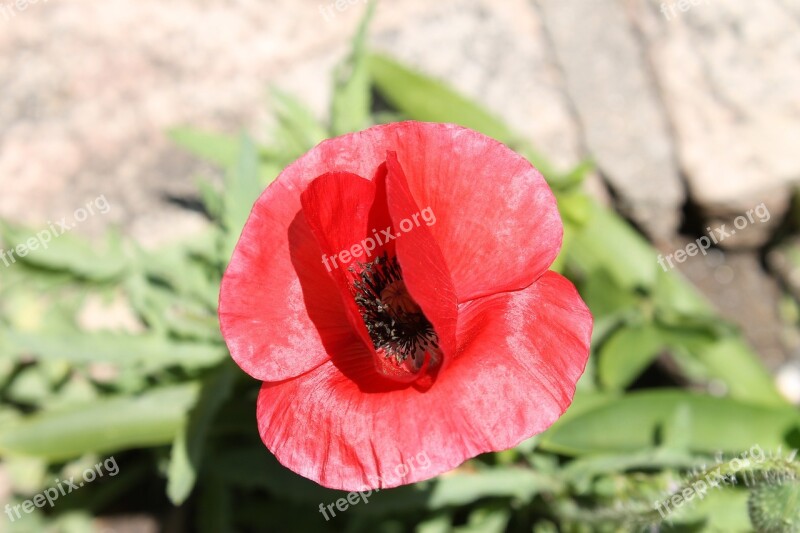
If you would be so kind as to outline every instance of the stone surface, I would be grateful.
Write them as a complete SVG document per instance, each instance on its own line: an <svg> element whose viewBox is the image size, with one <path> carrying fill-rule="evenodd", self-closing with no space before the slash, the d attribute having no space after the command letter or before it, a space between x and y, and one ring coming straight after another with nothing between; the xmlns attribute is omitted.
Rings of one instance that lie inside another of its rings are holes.
<svg viewBox="0 0 800 533"><path fill-rule="evenodd" d="M590 10L584 0L538 0L537 2L566 80L566 86L582 126L588 149L620 200L619 207L653 238L663 241L675 233L680 223L680 210L685 200L683 186L675 162L672 143L665 115L640 48L639 42L621 1L611 0L593 3Z"/></svg>
<svg viewBox="0 0 800 533"><path fill-rule="evenodd" d="M675 250L674 234L681 223L685 190L703 218L692 231L727 224L764 201L772 216L768 223L753 224L723 244L739 248L763 245L786 209L788 191L800 178L800 0L704 0L686 12L659 13L660 0L439 0L397 0L381 4L370 32L373 45L450 84L483 104L522 133L559 168L568 169L590 154L613 189L620 208L668 252ZM44 228L103 194L112 206L106 215L89 217L75 231L96 236L113 224L150 249L201 231L207 221L175 200L195 198L194 176L215 172L174 147L164 132L180 124L232 133L246 130L263 139L272 120L265 96L268 85L278 85L309 105L318 118L327 117L333 66L343 57L367 2L358 0L337 11L332 0L103 0L40 1L24 10L9 10L9 2L0 0L0 217ZM797 327L788 332L778 313L779 287L764 272L756 253L716 253L681 264L681 269L746 335L772 369L799 352ZM138 331L141 327L122 302L89 302L79 318L85 328ZM155 520L139 516L97 520L97 531L157 531ZM9 499L10 483L7 469L0 464L0 508ZM797 400L797 368L779 382ZM605 185L594 175L593 195L605 197ZM800 277L792 270L790 286L800 293Z"/></svg>
<svg viewBox="0 0 800 533"><path fill-rule="evenodd" d="M676 138L681 167L685 173L692 198L712 224L725 223L764 201L773 215L773 221L729 241L727 246L753 246L763 244L787 208L788 189L800 181L800 3L793 0L760 0L756 2L741 2L737 0L706 0L684 12L667 10L666 16L659 12L659 3L648 0L630 1L632 17L643 37L646 55L650 58Z"/></svg>
<svg viewBox="0 0 800 533"><path fill-rule="evenodd" d="M144 244L153 247L199 230L202 219L168 199L195 196L193 176L210 170L173 146L164 133L173 126L188 125L233 133L245 129L263 138L271 120L265 96L268 85L278 85L308 104L321 119L327 115L332 69L348 50L349 41L365 8L362 1L339 12L322 2L285 0L228 2L176 0L167 7L152 0L133 3L111 0L102 3L83 1L31 5L6 22L0 13L0 84L3 88L0 110L0 216L43 228L47 221L66 215L103 193L114 208L105 216L89 218L76 231L97 235L110 224L119 225ZM524 0L516 0L497 6L478 0L450 0L434 4L420 0L410 0L378 10L372 29L376 45L443 79L450 78L456 87L481 101L527 136L561 168L568 169L586 154L537 18Z"/></svg>
<svg viewBox="0 0 800 533"><path fill-rule="evenodd" d="M690 202L703 217L682 229L698 232L726 223L764 201L771 211L770 223L754 224L722 244L761 245L779 220L788 197L785 190L798 177L800 102L799 3L795 0L764 0L757 3L709 0L667 19L660 14L658 0L606 0L588 5L576 0L404 0L381 5L370 32L373 45L450 84L480 102L532 140L539 150L564 170L591 154L606 181L613 185L617 204L656 241L673 234L682 219L683 190L677 168L685 175ZM176 0L171 3L75 0L34 4L16 13L0 12L0 87L0 216L43 227L104 194L113 208L106 215L91 217L75 230L95 236L112 223L150 248L202 230L206 220L174 200L195 197L194 175L213 171L173 146L164 133L173 126L187 125L233 133L246 129L262 139L272 120L265 96L268 85L276 84L306 102L320 119L327 115L332 67L343 57L366 3L357 1L338 12L333 3L314 0ZM714 297L743 323L757 323L753 313ZM757 299L760 280L740 291ZM760 327L773 318L767 312L759 314ZM754 259L746 265L762 276L760 266ZM602 197L605 185L595 180L593 188Z"/></svg>
<svg viewBox="0 0 800 533"><path fill-rule="evenodd" d="M748 253L724 252L718 249L711 249L707 255L697 255L676 266L679 272L688 278L725 318L739 327L751 345L770 369L775 370L799 347L792 333L797 328L786 325L779 313L780 288L777 282L762 270L758 257ZM679 239L672 250L664 253L672 253L693 241Z"/></svg>
<svg viewBox="0 0 800 533"><path fill-rule="evenodd" d="M259 132L268 121L264 97L268 84L277 81L292 63L331 49L330 39L337 39L342 50L358 18L357 12L339 14L335 22L325 23L315 1L235 2L178 0L168 5L150 0L134 3L112 0L105 2L88 1L39 3L11 14L0 12L0 84L3 88L0 115L0 216L37 226L70 213L102 193L114 207L106 216L89 218L77 231L93 234L110 224L121 225L145 244L155 245L197 231L199 217L168 199L195 195L194 174L208 169L173 146L165 134L170 127L189 125L234 133L242 129ZM311 87L327 84L323 72ZM154 228L170 228L168 236Z"/></svg>
<svg viewBox="0 0 800 533"><path fill-rule="evenodd" d="M444 80L463 93L485 105L513 128L531 139L538 151L544 154L558 167L566 171L586 156L579 131L564 90L564 83L540 19L526 0L509 0L491 3L484 0L455 0L435 3L411 24L376 32L374 38L376 46L431 75Z"/></svg>

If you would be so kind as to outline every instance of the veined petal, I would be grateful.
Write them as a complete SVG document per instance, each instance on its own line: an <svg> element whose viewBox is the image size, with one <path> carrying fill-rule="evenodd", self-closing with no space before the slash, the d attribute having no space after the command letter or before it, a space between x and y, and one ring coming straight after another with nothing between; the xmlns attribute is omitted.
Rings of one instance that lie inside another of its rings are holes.
<svg viewBox="0 0 800 533"><path fill-rule="evenodd" d="M421 210L411 195L405 175L395 152L388 152L387 157L387 197L394 228L400 229L397 233L396 248L399 262L402 268L406 286L410 294L433 325L436 331L443 365L456 353L456 329L458 314L458 301L450 274L444 256L429 229L435 222L435 213L432 212L431 224L424 223L420 214Z"/></svg>
<svg viewBox="0 0 800 533"><path fill-rule="evenodd" d="M289 178L268 188L256 203L240 238L221 284L219 310L221 330L233 358L244 371L260 380L279 381L302 374L327 361L330 354L359 341L349 321L337 287L322 265L320 248L300 210L299 193Z"/></svg>
<svg viewBox="0 0 800 533"><path fill-rule="evenodd" d="M592 317L570 282L557 274L548 272L523 291L495 295L463 306L459 318L460 354L441 372L433 386L424 392L412 387L366 394L331 361L296 379L280 383L264 383L258 400L258 420L261 438L284 466L325 486L345 490L392 487L428 479L456 467L465 460L482 453L509 448L549 427L568 407L588 357Z"/></svg>
<svg viewBox="0 0 800 533"><path fill-rule="evenodd" d="M527 287L548 269L560 249L563 231L554 196L541 175L529 162L506 146L477 132L456 125L408 121L378 126L323 142L287 168L277 180L295 180L299 186L324 173L338 171L371 177L385 160L387 151L395 151L406 176L410 193L419 207L431 207L438 220L429 229L445 258L459 302L465 302L485 295Z"/></svg>

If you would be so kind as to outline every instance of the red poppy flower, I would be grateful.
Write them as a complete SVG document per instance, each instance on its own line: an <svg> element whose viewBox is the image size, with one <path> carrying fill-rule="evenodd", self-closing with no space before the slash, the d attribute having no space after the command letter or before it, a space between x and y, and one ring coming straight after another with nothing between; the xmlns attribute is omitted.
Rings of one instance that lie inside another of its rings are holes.
<svg viewBox="0 0 800 533"><path fill-rule="evenodd" d="M256 202L222 282L219 312L223 333L233 358L244 371L263 382L256 415L262 440L284 466L327 487L348 490L396 486L434 477L481 453L506 449L549 427L568 407L587 360L592 317L571 282L548 269L560 249L563 229L554 197L541 175L526 160L502 144L472 130L448 124L405 122L375 127L324 142L289 166Z"/></svg>

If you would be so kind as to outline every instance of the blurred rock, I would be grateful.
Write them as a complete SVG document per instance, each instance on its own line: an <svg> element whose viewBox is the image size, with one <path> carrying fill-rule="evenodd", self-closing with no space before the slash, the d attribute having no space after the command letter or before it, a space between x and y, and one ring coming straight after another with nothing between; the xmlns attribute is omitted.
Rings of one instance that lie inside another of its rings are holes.
<svg viewBox="0 0 800 533"><path fill-rule="evenodd" d="M621 2L614 0L593 3L589 9L584 0L536 0L566 80L566 87L576 110L589 151L620 200L619 207L653 238L663 241L675 233L680 223L680 211L685 199L683 187L675 162L668 124L635 33Z"/></svg>
<svg viewBox="0 0 800 533"><path fill-rule="evenodd" d="M742 3L737 0L710 0L666 19L651 0L610 0L590 5L576 0L440 0L404 0L379 7L370 34L373 45L450 84L487 107L533 141L538 150L564 170L592 153L622 208L649 236L662 243L675 235L685 202L680 170L688 183L689 201L699 207L703 228L728 225L763 202L772 216L725 240L723 247L761 245L784 213L788 189L800 176L800 3L781 0ZM202 0L176 0L172 2L79 1L38 3L9 21L0 20L0 189L0 216L43 227L104 193L113 207L107 215L90 218L75 231L97 235L111 223L151 248L202 231L206 220L176 199L195 198L194 175L213 171L173 146L164 131L184 124L231 133L247 130L262 138L272 119L264 98L268 84L276 84L310 105L317 117L327 117L332 68L348 51L350 39L366 6L360 2L328 17L320 10L331 4L317 0ZM737 313L739 323L764 325L771 315L758 306L758 321L741 308L760 298L766 307L776 302L760 277L745 289L739 302L712 297L719 307ZM714 276L715 283L742 278L730 263L693 277ZM750 331L750 338L774 353L767 336ZM754 255L740 266L764 275ZM603 198L605 185L593 180L591 187Z"/></svg>
<svg viewBox="0 0 800 533"><path fill-rule="evenodd" d="M16 14L13 20L0 20L0 84L3 88L0 117L0 215L35 227L70 213L90 199L104 193L114 207L108 215L87 220L77 231L97 235L110 224L120 225L138 238L163 244L166 234L152 230L155 219L169 227L169 238L176 239L198 232L198 215L168 201L168 197L195 197L194 176L209 169L174 146L165 135L168 129L182 124L232 133L259 130L268 113L263 99L268 85L303 58L334 49L329 42L337 38L343 50L365 6L354 6L326 24L315 0L229 1L176 0L168 5L153 0L92 2L82 1L40 3ZM311 86L324 85L325 72Z"/></svg>
<svg viewBox="0 0 800 533"><path fill-rule="evenodd" d="M641 33L667 108L676 139L681 166L686 175L691 196L711 225L731 222L763 201L773 215L769 224L757 225L726 242L727 247L757 246L764 243L787 209L790 188L800 180L800 25L799 3L782 0L761 0L757 2L741 2L737 0L716 0L701 3L685 12L659 13L659 3L648 0L630 1L632 17Z"/></svg>
<svg viewBox="0 0 800 533"><path fill-rule="evenodd" d="M787 329L779 313L780 288L776 281L762 270L758 256L750 253L725 252L712 247L705 256L700 254L688 258L684 263L675 265L681 273L688 278L725 318L741 328L745 337L770 369L774 370L788 359L794 347L785 334ZM675 249L684 248L690 241L679 238L671 251L661 250L663 254L674 253Z"/></svg>
<svg viewBox="0 0 800 533"><path fill-rule="evenodd" d="M268 85L277 84L308 104L319 118L327 117L333 66L345 55L356 26L367 5L359 3L325 15L327 3L314 0L228 1L177 0L167 7L153 0L131 3L119 0L40 4L18 14L0 33L0 82L4 92L0 110L0 215L35 227L67 214L102 193L115 208L107 215L90 219L76 231L97 236L109 225L121 225L126 233L153 246L196 233L203 221L168 198L197 196L192 177L210 169L174 146L164 134L170 127L186 125L232 133L247 130L261 138L273 119L264 99ZM376 46L447 82L481 102L531 140L559 168L567 170L587 156L558 70L537 13L526 0L493 3L488 0L445 0L434 4L424 0L406 0L378 10L370 33ZM604 188L592 175L589 190L602 199Z"/></svg>
<svg viewBox="0 0 800 533"><path fill-rule="evenodd" d="M501 2L486 0L458 0L432 3L410 23L374 32L374 42L376 46L429 74L448 83L471 98L485 105L514 129L532 140L537 150L563 170L568 170L586 156L582 146L579 128L571 112L563 81L538 15L526 0L508 0Z"/></svg>

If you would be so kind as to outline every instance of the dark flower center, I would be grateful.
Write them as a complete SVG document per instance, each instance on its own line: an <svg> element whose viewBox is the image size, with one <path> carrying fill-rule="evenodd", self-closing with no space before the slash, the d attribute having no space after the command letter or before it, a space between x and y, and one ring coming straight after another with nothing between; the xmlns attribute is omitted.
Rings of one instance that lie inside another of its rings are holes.
<svg viewBox="0 0 800 533"><path fill-rule="evenodd" d="M416 373L422 366L427 352L437 363L439 355L438 337L432 325L408 292L404 283L401 269L396 257L390 257L385 253L370 263L359 263L349 269L356 277L352 285L351 290L374 346L379 355L393 358L398 366L406 364Z"/></svg>

